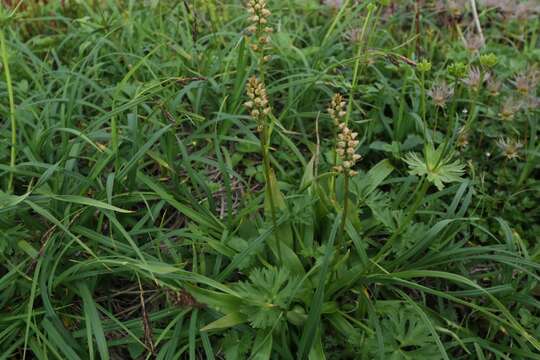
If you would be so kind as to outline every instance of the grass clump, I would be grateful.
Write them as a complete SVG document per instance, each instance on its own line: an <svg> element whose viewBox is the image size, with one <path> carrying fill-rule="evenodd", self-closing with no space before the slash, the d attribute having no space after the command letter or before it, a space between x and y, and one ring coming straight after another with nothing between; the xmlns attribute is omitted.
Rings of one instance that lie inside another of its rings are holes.
<svg viewBox="0 0 540 360"><path fill-rule="evenodd" d="M540 359L540 269L538 97L539 73L538 9L531 0L509 6L505 1L395 2L253 0L243 1L2 2L0 18L0 115L0 292L0 359Z"/></svg>

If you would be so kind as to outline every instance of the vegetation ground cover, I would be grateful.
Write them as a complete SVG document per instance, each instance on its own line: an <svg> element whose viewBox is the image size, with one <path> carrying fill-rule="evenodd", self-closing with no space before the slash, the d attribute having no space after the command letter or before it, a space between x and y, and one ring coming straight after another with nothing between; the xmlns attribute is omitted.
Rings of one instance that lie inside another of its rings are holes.
<svg viewBox="0 0 540 360"><path fill-rule="evenodd" d="M0 11L0 359L540 359L540 181L539 162L540 4L535 0L426 1L283 0L3 1Z"/></svg>

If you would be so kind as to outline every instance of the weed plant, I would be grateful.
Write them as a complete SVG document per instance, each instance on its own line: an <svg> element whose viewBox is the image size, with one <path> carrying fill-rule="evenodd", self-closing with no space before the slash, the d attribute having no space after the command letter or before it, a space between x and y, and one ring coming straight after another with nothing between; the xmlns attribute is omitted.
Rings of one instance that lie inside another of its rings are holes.
<svg viewBox="0 0 540 360"><path fill-rule="evenodd" d="M6 1L0 1L0 359L417 359L540 359L540 183L539 161L540 5L533 0L425 1L282 0Z"/></svg>

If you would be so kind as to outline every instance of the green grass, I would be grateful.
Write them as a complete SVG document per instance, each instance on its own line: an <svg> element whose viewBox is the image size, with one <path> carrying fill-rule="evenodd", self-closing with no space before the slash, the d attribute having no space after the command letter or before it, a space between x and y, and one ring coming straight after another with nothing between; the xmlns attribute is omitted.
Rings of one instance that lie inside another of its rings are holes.
<svg viewBox="0 0 540 360"><path fill-rule="evenodd" d="M394 3L343 1L335 8L315 0L270 0L271 41L262 53L251 50L258 34L249 36L250 15L241 1L108 1L102 0L1 5L0 20L0 359L540 359L540 182L538 137L540 64L538 12L532 7L520 15L476 2L485 43L477 52L465 48L477 28L468 1L458 6L408 1ZM358 135L356 175L348 176L334 169L346 159L336 152L337 125L326 111L335 92L344 95L346 113L339 119ZM272 112L254 120L245 106L247 80L254 75L264 81ZM440 107L432 90L444 80L454 90ZM480 83L465 79L474 67L480 70ZM272 58L261 66L264 54ZM495 90L494 77L502 84Z"/></svg>

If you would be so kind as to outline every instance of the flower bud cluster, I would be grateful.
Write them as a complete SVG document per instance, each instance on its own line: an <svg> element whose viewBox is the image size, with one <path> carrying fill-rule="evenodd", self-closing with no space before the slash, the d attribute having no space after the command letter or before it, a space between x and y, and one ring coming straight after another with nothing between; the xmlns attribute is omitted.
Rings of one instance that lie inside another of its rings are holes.
<svg viewBox="0 0 540 360"><path fill-rule="evenodd" d="M247 32L252 35L254 40L251 45L252 51L263 53L267 49L270 42L269 34L273 33L273 28L267 25L268 23L268 18L271 14L270 10L268 10L266 0L249 0L247 3L247 10L250 15L249 18L251 25L247 28ZM267 55L262 57L263 61L267 61L271 58Z"/></svg>
<svg viewBox="0 0 540 360"><path fill-rule="evenodd" d="M266 87L256 76L252 76L248 81L246 88L247 94L250 100L243 104L250 110L250 115L258 122L260 127L263 118L271 113L271 108L269 104Z"/></svg>
<svg viewBox="0 0 540 360"><path fill-rule="evenodd" d="M332 98L330 105L327 109L327 111L332 119L333 119L335 124L338 125L346 115L346 103L342 95L337 92Z"/></svg>
<svg viewBox="0 0 540 360"><path fill-rule="evenodd" d="M352 131L347 127L345 123L341 123L337 126L339 126L340 132L338 135L336 151L341 161L341 164L335 167L335 170L343 173L347 176L354 176L358 173L352 169L361 158L361 155L356 154L355 150L359 143L357 139L358 133Z"/></svg>

